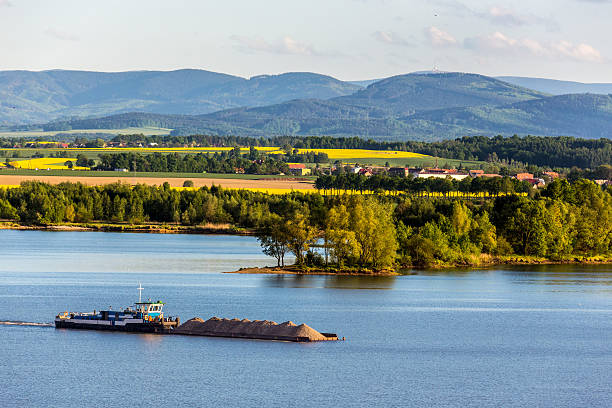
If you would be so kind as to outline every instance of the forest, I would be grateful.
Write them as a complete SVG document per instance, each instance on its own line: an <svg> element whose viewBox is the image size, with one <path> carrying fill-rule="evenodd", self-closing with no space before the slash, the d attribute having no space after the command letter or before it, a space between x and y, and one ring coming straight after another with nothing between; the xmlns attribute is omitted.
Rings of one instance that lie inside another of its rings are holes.
<svg viewBox="0 0 612 408"><path fill-rule="evenodd" d="M590 181L582 179L575 181L557 180L532 196L509 194L486 200L443 199L422 197L409 194L385 195L328 195L295 192L284 195L272 195L242 190L228 190L217 187L179 190L173 189L166 183L162 186L115 184L91 187L76 183L53 185L37 182L24 182L19 188L0 188L0 218L29 225L43 225L98 222L122 224L138 224L157 223L193 225L225 223L254 232L258 237L266 254L274 257L279 265L283 265L286 253L293 253L299 265L306 267L326 267L336 271L345 269L372 270L416 266L476 265L517 256L559 261L591 257L609 258L612 254L612 195L609 189L603 189Z"/></svg>
<svg viewBox="0 0 612 408"><path fill-rule="evenodd" d="M158 152L150 154L132 153L99 154L99 164L92 169L97 170L105 170L126 169L130 171L145 172L206 173L230 173L243 172L249 174L285 174L289 172L287 164L271 155L265 155L253 148L248 154L242 155L239 147L227 152L219 152L212 154L183 154L173 153L163 154Z"/></svg>

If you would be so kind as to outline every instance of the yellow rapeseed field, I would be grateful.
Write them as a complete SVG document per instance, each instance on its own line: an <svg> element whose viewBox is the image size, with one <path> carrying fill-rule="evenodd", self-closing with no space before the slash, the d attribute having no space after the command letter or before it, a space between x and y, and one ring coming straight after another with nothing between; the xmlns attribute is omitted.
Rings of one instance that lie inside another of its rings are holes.
<svg viewBox="0 0 612 408"><path fill-rule="evenodd" d="M37 158L35 159L31 159L15 161L10 162L10 165L16 168L27 169L40 169L45 170L49 169L52 170L65 169L69 169L64 163L67 161L77 162L75 158ZM89 170L89 168L85 167L73 166L73 170Z"/></svg>
<svg viewBox="0 0 612 408"><path fill-rule="evenodd" d="M401 151L371 150L361 149L299 149L299 153L313 152L318 153L326 153L330 159L364 158L371 158L384 159L395 158L399 159L408 158L424 158L430 156L417 153Z"/></svg>
<svg viewBox="0 0 612 408"><path fill-rule="evenodd" d="M365 158L387 159L422 158L426 158L430 156L412 152L380 150L354 149L298 149L299 153L313 152L318 153L326 153L330 159ZM146 153L161 152L166 153L179 152L196 152L211 153L229 151L234 149L231 147L173 147L169 148L153 147L131 147L127 148L69 148L60 150L75 151L84 151L104 153L113 152L133 152ZM280 147L256 147L256 150L273 154L279 154L283 153ZM247 152L251 149L243 147L240 152Z"/></svg>

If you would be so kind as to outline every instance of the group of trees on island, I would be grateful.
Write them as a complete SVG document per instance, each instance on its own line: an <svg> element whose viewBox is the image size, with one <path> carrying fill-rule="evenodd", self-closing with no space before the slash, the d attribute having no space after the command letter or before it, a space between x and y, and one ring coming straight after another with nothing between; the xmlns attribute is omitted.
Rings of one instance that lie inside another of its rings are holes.
<svg viewBox="0 0 612 408"><path fill-rule="evenodd" d="M241 190L228 190L216 187L187 190L172 189L167 183L161 186L115 184L93 187L69 183L54 185L37 182L25 182L18 188L0 189L0 218L35 225L100 222L107 223L170 223L186 225L217 224L223 223L255 231L266 253L275 257L281 266L286 253L292 252L300 265L332 266L336 271L345 268L376 270L400 265L477 264L488 257L525 255L557 260L578 256L612 255L612 195L609 189L603 189L590 181L581 179L571 183L566 180L555 181L531 197L513 194L503 195L489 200L429 199L409 194L387 195L327 195L294 192L286 195L273 195Z"/></svg>

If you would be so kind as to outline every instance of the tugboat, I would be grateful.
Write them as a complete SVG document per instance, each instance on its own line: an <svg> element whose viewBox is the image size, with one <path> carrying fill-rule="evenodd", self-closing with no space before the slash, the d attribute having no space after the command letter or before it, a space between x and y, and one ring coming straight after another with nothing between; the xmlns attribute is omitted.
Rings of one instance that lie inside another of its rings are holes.
<svg viewBox="0 0 612 408"><path fill-rule="evenodd" d="M149 300L143 302L141 297L143 288L139 284L139 301L135 303L133 307L128 307L121 311L105 310L82 313L66 312L57 315L55 319L55 328L78 329L103 330L133 332L168 334L172 332L180 323L180 318L165 317L162 310L165 304L160 301L153 301Z"/></svg>

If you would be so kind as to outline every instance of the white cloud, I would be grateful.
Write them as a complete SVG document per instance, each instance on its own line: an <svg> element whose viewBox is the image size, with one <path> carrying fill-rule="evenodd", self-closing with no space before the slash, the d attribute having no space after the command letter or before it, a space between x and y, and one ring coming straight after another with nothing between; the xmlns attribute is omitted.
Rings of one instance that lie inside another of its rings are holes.
<svg viewBox="0 0 612 408"><path fill-rule="evenodd" d="M411 47L415 45L413 44L392 31L375 31L372 35L377 41L385 43L390 45L405 46Z"/></svg>
<svg viewBox="0 0 612 408"><path fill-rule="evenodd" d="M508 26L521 26L527 24L529 20L529 18L525 16L521 15L514 11L503 7L494 6L496 7L491 7L488 11L488 18L495 23Z"/></svg>
<svg viewBox="0 0 612 408"><path fill-rule="evenodd" d="M431 26L425 29L425 34L428 40L432 46L437 47L444 47L456 45L458 42L452 35L434 26Z"/></svg>
<svg viewBox="0 0 612 408"><path fill-rule="evenodd" d="M596 49L590 45L582 43L575 45L570 42L565 41L561 41L557 43L552 45L552 48L558 52L561 55L572 58L577 60L595 62L602 62L603 58L599 50Z"/></svg>
<svg viewBox="0 0 612 408"><path fill-rule="evenodd" d="M491 34L464 39L464 47L480 53L486 52L493 53L513 54L518 56L527 54L533 56L557 59L568 59L585 62L602 62L603 58L600 52L589 44L576 44L564 40L555 42L545 43L529 38L525 38L515 39L498 31Z"/></svg>
<svg viewBox="0 0 612 408"><path fill-rule="evenodd" d="M48 35L54 38L65 41L78 41L79 39L78 37L70 33L50 27L43 32Z"/></svg>
<svg viewBox="0 0 612 408"><path fill-rule="evenodd" d="M283 37L281 40L271 43L260 37L250 37L233 35L230 38L236 42L238 48L244 51L251 52L263 52L279 54L302 55L310 56L315 55L322 55L315 50L313 46L296 40L288 36Z"/></svg>

